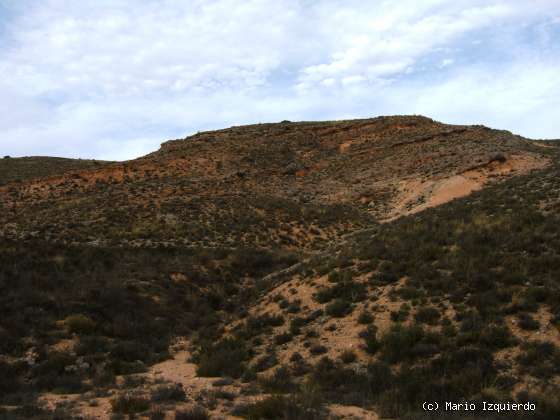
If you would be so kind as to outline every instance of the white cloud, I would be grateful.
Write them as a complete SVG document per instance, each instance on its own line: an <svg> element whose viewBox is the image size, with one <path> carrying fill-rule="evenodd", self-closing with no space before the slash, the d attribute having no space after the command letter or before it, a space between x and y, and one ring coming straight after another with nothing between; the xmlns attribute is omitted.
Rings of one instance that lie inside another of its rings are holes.
<svg viewBox="0 0 560 420"><path fill-rule="evenodd" d="M67 156L129 158L154 150L161 141L199 130L260 121L362 117L394 113L422 113L454 122L486 122L527 135L560 136L560 123L553 122L559 93L557 47L559 6L556 0L453 0L411 0L374 2L327 0L313 2L301 0L189 0L83 0L79 2L23 0L5 3L15 15L0 36L0 154L54 154ZM526 121L539 120L538 127Z"/></svg>

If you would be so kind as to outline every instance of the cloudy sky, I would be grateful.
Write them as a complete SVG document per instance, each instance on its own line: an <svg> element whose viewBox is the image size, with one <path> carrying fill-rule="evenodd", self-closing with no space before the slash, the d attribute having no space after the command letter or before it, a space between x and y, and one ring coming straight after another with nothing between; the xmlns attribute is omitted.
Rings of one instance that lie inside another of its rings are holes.
<svg viewBox="0 0 560 420"><path fill-rule="evenodd" d="M402 0L396 1L327 0L0 0L0 155L47 155L107 159L128 159L153 151L166 139L179 138L198 131L259 122L356 118L397 114L421 114L449 123L483 124L535 138L560 138L560 0Z"/></svg>

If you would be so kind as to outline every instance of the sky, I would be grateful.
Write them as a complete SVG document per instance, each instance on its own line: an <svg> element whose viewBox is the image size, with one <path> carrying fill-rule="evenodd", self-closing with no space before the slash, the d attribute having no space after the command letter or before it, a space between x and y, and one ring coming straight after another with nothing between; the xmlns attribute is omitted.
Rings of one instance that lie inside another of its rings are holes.
<svg viewBox="0 0 560 420"><path fill-rule="evenodd" d="M419 114L452 124L481 124L533 138L560 138L560 0L401 0L397 1L327 0L0 0L0 155L22 156L41 155L118 160L132 159L158 149L161 142L206 130L262 122L366 118L380 115Z"/></svg>

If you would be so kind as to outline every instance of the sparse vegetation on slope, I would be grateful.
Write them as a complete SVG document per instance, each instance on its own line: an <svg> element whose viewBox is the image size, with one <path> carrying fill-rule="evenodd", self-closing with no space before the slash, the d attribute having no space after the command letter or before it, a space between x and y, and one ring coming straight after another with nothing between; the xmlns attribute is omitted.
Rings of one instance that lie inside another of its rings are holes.
<svg viewBox="0 0 560 420"><path fill-rule="evenodd" d="M359 121L266 124L222 130L164 144L160 151L135 161L98 167L57 169L49 179L8 180L0 190L0 385L0 417L61 418L92 412L105 416L139 415L154 418L208 418L232 415L248 419L271 418L320 419L346 412L403 419L427 419L421 408L422 401L535 401L535 419L557 419L560 415L560 348L560 171L558 149L552 144L534 143L506 132L479 127L447 126L422 117L386 117ZM479 182L469 195L446 203L434 195L456 184L458 177ZM421 178L422 195L410 195L411 180Z"/></svg>
<svg viewBox="0 0 560 420"><path fill-rule="evenodd" d="M33 157L13 158L9 156L5 156L0 162L0 186L12 183L16 183L28 181L33 179L49 177L63 174L72 171L79 171L87 169L94 169L102 167L111 163L111 162L92 160L72 159L48 157Z"/></svg>
<svg viewBox="0 0 560 420"><path fill-rule="evenodd" d="M300 383L312 383L321 390L324 401L373 408L384 416L400 418L422 418L422 401L521 401L527 397L538 404L536 418L551 419L560 415L560 403L554 396L560 391L555 365L560 351L560 228L560 173L557 163L553 168L490 187L469 197L379 227L375 232L356 235L339 247L335 254L320 257L303 266L300 273L278 286L252 310L261 313L288 290L295 289L294 298L315 289L314 298L302 302L303 310L295 318L281 308L273 310L291 322L323 309L322 315L305 325L289 347L278 347L277 357L293 369L298 369L286 359L293 348L309 347L311 355L326 354ZM360 353L351 369L333 359L337 355L346 358L351 348ZM279 327L259 337L259 346L252 345L258 355L269 346L269 337L283 328ZM369 321L363 311L371 311L373 325L360 332L359 325ZM403 311L405 306L412 317L392 316ZM347 308L362 308L358 319ZM317 338L306 338L305 330L312 331ZM339 294L339 299L331 301L333 292ZM319 353L312 350L319 346L325 349Z"/></svg>

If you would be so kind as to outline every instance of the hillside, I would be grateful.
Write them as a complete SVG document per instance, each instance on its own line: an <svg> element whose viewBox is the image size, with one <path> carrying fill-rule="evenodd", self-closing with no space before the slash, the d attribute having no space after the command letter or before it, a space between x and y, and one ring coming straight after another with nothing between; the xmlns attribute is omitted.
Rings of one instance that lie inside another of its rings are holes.
<svg viewBox="0 0 560 420"><path fill-rule="evenodd" d="M423 117L381 117L376 119L319 123L288 123L255 125L203 133L181 140L164 143L159 151L140 159L95 169L69 171L59 176L0 187L0 226L4 226L3 235L20 239L31 237L66 243L91 243L133 246L156 244L202 246L238 246L281 247L295 249L319 249L342 234L364 227L373 222L394 218L465 195L491 181L545 166L547 162L543 148L508 132L479 127L448 126Z"/></svg>
<svg viewBox="0 0 560 420"><path fill-rule="evenodd" d="M10 183L27 181L31 179L49 177L63 174L69 171L90 169L99 167L107 164L111 162L92 160L72 159L49 157L30 157L14 158L6 156L0 160L0 186Z"/></svg>
<svg viewBox="0 0 560 420"><path fill-rule="evenodd" d="M136 160L40 173L0 186L0 303L5 310L0 321L0 418L71 418L76 415L106 418L139 412L140 418L285 418L294 419L361 418L430 419L420 406L423 401L532 401L537 407L531 418L556 420L560 415L560 192L560 150L555 142L539 142L480 126L450 126L417 115L345 121L263 124L218 130L164 143L160 150ZM526 418L527 413L459 413L452 418Z"/></svg>

